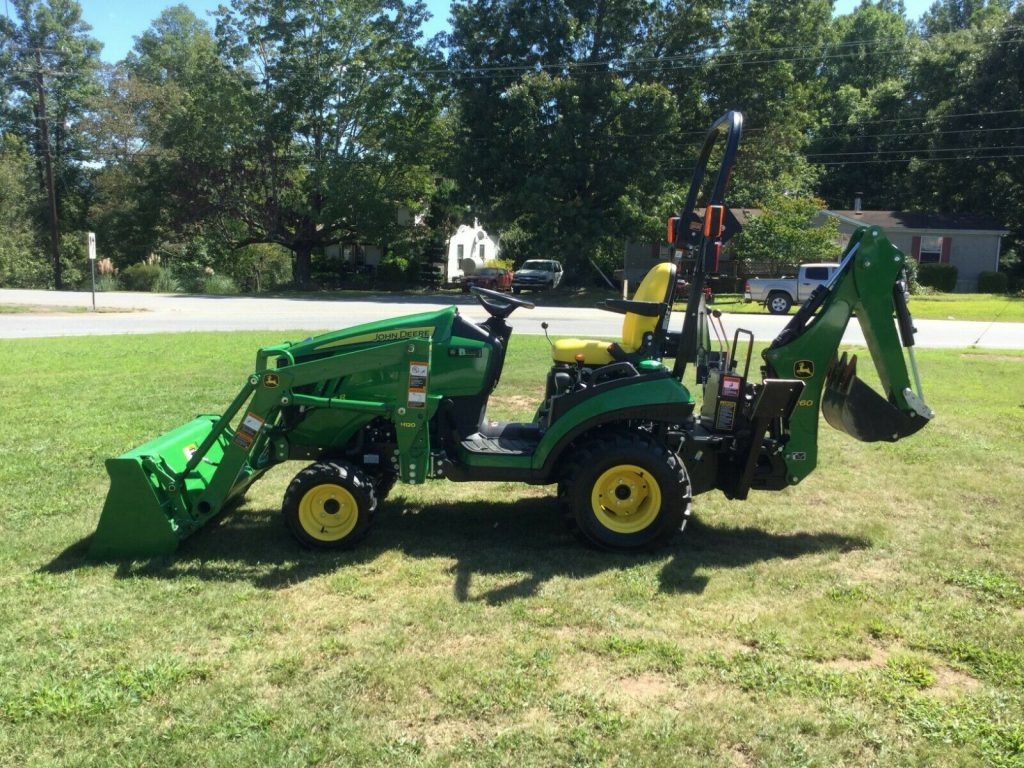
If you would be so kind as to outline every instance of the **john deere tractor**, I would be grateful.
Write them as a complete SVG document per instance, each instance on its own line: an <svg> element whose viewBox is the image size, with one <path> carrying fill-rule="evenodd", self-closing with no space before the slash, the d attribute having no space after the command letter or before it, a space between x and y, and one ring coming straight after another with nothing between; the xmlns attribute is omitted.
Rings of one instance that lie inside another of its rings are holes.
<svg viewBox="0 0 1024 768"><path fill-rule="evenodd" d="M295 459L306 463L283 493L283 523L301 544L315 548L349 547L367 535L378 507L396 481L511 481L559 487L557 506L572 529L588 543L611 550L646 550L666 544L686 524L693 496L718 488L732 499L745 499L751 490L778 490L798 483L816 467L819 411L833 427L865 441L895 441L920 430L933 416L923 400L913 352L914 328L906 303L905 256L876 228L861 228L852 236L833 279L819 287L762 354L759 371L751 372L753 334L739 329L729 341L718 317L704 306L705 276L738 226L723 202L742 129L742 115L731 111L713 124L704 143L684 209L669 221L669 243L693 265L681 332L668 329L678 266L675 261L658 264L644 279L632 300L610 300L600 306L623 316L621 338L613 342L585 339L555 340L544 394L531 421L507 423L486 420L488 400L498 383L512 334L508 318L517 309L534 309L530 301L478 288L471 289L490 317L479 325L462 316L455 307L355 327L259 350L252 373L224 414L203 416L106 463L112 484L89 552L97 559L164 555L224 509L272 466ZM836 354L846 325L856 314L884 389L881 396L856 377L856 358ZM717 173L706 174L712 150L721 143Z"/></svg>

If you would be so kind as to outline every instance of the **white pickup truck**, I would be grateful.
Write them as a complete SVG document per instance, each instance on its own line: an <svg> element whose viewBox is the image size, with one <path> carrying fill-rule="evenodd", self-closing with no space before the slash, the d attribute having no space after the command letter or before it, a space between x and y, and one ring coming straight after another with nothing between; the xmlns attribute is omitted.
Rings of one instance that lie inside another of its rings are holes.
<svg viewBox="0 0 1024 768"><path fill-rule="evenodd" d="M744 289L744 301L749 302L763 303L772 314L786 314L794 304L803 303L818 285L828 282L840 265L836 263L801 264L797 277L769 278L752 278L746 281Z"/></svg>

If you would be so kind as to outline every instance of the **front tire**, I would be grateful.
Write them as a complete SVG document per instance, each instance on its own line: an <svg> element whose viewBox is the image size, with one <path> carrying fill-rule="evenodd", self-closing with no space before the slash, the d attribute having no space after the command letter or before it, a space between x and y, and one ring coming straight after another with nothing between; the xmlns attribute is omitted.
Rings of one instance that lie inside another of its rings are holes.
<svg viewBox="0 0 1024 768"><path fill-rule="evenodd" d="M653 550L667 545L673 536L684 527L690 511L691 491L685 467L678 456L650 437L638 434L600 437L578 455L568 471L560 489L568 520L575 533L585 541L603 549L627 552Z"/></svg>
<svg viewBox="0 0 1024 768"><path fill-rule="evenodd" d="M377 504L377 499L372 481L354 465L340 461L315 463L298 473L289 485L285 493L282 508L285 523L292 534L303 546L316 549L340 549L353 546L367 535Z"/></svg>

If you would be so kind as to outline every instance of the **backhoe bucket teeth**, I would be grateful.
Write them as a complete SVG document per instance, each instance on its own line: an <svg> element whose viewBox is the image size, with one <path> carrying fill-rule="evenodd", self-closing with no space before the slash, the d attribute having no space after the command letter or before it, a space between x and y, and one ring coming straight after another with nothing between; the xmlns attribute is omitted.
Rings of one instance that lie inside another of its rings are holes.
<svg viewBox="0 0 1024 768"><path fill-rule="evenodd" d="M829 424L836 429L864 442L890 441L894 442L917 432L928 423L928 419L917 415L911 416L899 409L858 378L856 374L857 356L852 356L847 362L847 356L844 352L842 357L832 363L827 371L822 400L822 413Z"/></svg>
<svg viewBox="0 0 1024 768"><path fill-rule="evenodd" d="M92 539L88 555L92 559L112 559L159 556L174 552L180 541L199 527L218 510L205 509L196 513L195 508L199 496L205 491L222 456L227 437L219 437L196 468L182 482L177 479L192 454L210 434L218 416L202 416L105 463L110 479L110 487L97 529Z"/></svg>

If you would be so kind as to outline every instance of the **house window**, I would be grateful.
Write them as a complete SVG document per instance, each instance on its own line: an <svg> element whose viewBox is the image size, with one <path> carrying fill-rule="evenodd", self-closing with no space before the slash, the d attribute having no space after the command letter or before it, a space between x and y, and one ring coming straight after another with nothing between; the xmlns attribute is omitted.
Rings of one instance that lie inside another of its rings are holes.
<svg viewBox="0 0 1024 768"><path fill-rule="evenodd" d="M460 264L464 256L464 244L457 244L457 258Z"/></svg>
<svg viewBox="0 0 1024 768"><path fill-rule="evenodd" d="M934 236L922 236L920 241L919 258L919 263L940 263L941 257L943 242L943 238Z"/></svg>
<svg viewBox="0 0 1024 768"><path fill-rule="evenodd" d="M482 262L486 262L486 257L485 252L486 254L485 244L481 243L479 247L480 255L480 259Z"/></svg>

